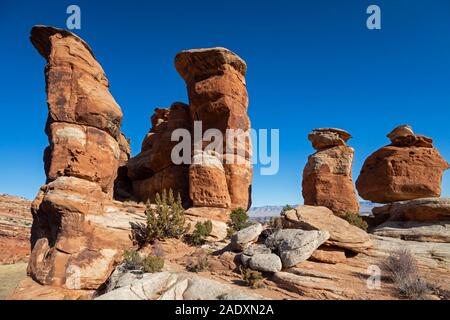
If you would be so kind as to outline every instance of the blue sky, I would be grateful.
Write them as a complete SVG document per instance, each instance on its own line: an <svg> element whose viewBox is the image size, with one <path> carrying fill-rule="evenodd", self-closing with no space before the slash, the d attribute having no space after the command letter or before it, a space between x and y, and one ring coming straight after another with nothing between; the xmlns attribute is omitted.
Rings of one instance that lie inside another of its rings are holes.
<svg viewBox="0 0 450 320"><path fill-rule="evenodd" d="M349 131L355 137L348 143L355 148L354 177L355 181L365 157L388 142L385 135L398 124L411 124L416 132L434 138L436 147L446 159L450 161L450 2L446 0L397 0L295 1L291 0L165 1L10 1L0 0L0 25L2 33L0 56L2 71L0 78L1 98L0 155L0 193L8 193L33 198L45 180L42 158L47 139L43 131L47 115L44 74L44 60L34 49L28 39L30 28L37 23L65 28L67 5L79 4L82 14L81 29L76 32L91 46L110 80L112 93L124 112L123 131L131 138L133 155L139 152L141 142L150 125L150 117L155 107L168 107L174 101L187 101L185 85L173 66L173 57L181 50L201 47L224 46L239 54L248 64L247 82L250 99L249 113L253 128L280 128L280 172L274 176L260 176L256 166L253 188L253 205L301 203L301 174L308 155L313 152L306 135L315 127L338 127ZM382 30L369 31L366 27L366 8L371 4L380 5L382 14ZM446 172L443 184L443 195L450 196L450 173Z"/></svg>

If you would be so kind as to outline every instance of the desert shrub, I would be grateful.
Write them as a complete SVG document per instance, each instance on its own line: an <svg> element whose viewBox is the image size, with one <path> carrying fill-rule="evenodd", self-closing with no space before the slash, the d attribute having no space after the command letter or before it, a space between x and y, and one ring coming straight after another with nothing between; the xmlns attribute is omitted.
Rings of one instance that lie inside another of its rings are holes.
<svg viewBox="0 0 450 320"><path fill-rule="evenodd" d="M245 228L250 226L251 222L249 221L249 217L247 213L244 209L240 208L238 208L233 210L230 214L230 219L227 223L228 228L227 229L227 234L230 238L232 234Z"/></svg>
<svg viewBox="0 0 450 320"><path fill-rule="evenodd" d="M351 224L367 232L368 228L368 226L367 222L363 220L363 219L359 214L355 213L346 213L341 216L339 216Z"/></svg>
<svg viewBox="0 0 450 320"><path fill-rule="evenodd" d="M209 268L209 264L208 255L203 250L195 254L193 258L189 259L186 269L191 272L196 272L207 271Z"/></svg>
<svg viewBox="0 0 450 320"><path fill-rule="evenodd" d="M147 273L151 273L160 272L164 266L164 258L154 255L148 255L142 262L143 271Z"/></svg>
<svg viewBox="0 0 450 320"><path fill-rule="evenodd" d="M140 269L142 265L142 259L138 251L134 250L125 250L123 255L125 267L129 269Z"/></svg>
<svg viewBox="0 0 450 320"><path fill-rule="evenodd" d="M203 222L197 222L195 226L195 228L192 234L187 237L187 241L191 244L197 246L204 244L206 242L206 238L211 234L212 230L212 222L209 220L202 223Z"/></svg>
<svg viewBox="0 0 450 320"><path fill-rule="evenodd" d="M280 213L280 215L281 215L286 212L294 209L295 208L289 205L285 205L282 209Z"/></svg>
<svg viewBox="0 0 450 320"><path fill-rule="evenodd" d="M431 291L428 285L420 276L416 260L410 251L406 249L400 249L390 254L383 264L383 269L390 274L390 277L394 284L397 291L400 295L409 299L419 300L420 299L424 299Z"/></svg>
<svg viewBox="0 0 450 320"><path fill-rule="evenodd" d="M162 195L156 194L155 201L157 207L153 208L148 201L145 213L147 218L146 225L139 223L131 223L131 227L132 231L131 235L131 239L136 246L141 247L148 243L152 243L156 240L168 238L178 238L184 234L187 230L185 223L184 208L182 207L180 194L176 200L171 189L168 193L168 195L164 189Z"/></svg>
<svg viewBox="0 0 450 320"><path fill-rule="evenodd" d="M254 289L263 287L264 286L262 282L263 281L263 277L261 273L261 272L253 270L252 269L241 266L240 269L242 279L246 285Z"/></svg>
<svg viewBox="0 0 450 320"><path fill-rule="evenodd" d="M129 237L133 244L133 245L139 247L137 248L142 248L144 245L148 243L147 226L143 223L130 222L131 229L131 233Z"/></svg>

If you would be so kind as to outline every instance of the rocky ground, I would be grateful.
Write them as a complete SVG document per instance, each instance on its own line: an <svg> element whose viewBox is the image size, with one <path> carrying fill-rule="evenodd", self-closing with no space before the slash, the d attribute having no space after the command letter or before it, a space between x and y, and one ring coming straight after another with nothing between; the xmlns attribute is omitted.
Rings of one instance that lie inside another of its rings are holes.
<svg viewBox="0 0 450 320"><path fill-rule="evenodd" d="M371 266L381 266L390 252L402 248L409 248L419 263L421 276L430 283L450 291L450 245L446 242L407 241L394 237L365 234L342 222L333 221L333 218L323 219L328 213L327 208L313 210L316 216L322 219L311 220L308 210L301 209L286 215L286 221L295 227L295 223L306 222L322 229L328 229L330 236L324 245L332 245L333 250L323 250L323 245L306 261L272 272L263 272L263 287L255 289L246 286L243 280L239 269L242 262L242 251L237 244L242 237L231 242L216 240L224 235L224 224L217 223L211 241L200 248L191 246L180 240L173 239L157 242L158 250L163 253L165 261L163 272L152 274L119 274L114 289L100 295L98 299L256 299L292 299L296 300L311 299L401 299L393 284L382 274L380 288L369 288L366 283L372 272ZM0 274L2 286L0 296L10 299L93 299L100 293L91 290L67 290L60 287L42 286L25 276L25 263L18 263L0 266ZM203 253L207 253L208 269L197 273L188 271L187 266ZM132 203L121 205L129 209L121 208L122 213L142 215L142 206ZM187 220L198 221L205 212L191 209ZM12 197L2 198L15 204L20 203L24 209L26 202ZM343 250L343 259L337 246L345 246L361 252ZM8 239L19 244L23 242L20 236ZM141 252L148 253L152 251L153 247L145 247ZM426 298L435 299L441 298L435 295L431 295ZM20 250L14 256L19 256Z"/></svg>

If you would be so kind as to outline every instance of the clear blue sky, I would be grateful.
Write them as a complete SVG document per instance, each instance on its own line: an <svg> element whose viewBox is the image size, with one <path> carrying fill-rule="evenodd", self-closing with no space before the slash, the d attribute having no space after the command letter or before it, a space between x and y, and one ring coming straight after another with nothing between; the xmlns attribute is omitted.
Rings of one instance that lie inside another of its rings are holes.
<svg viewBox="0 0 450 320"><path fill-rule="evenodd" d="M123 131L132 139L132 154L139 152L141 142L150 125L150 117L155 107L168 107L174 101L187 101L185 85L173 66L173 59L176 53L184 49L218 46L224 46L238 53L248 64L247 84L250 97L249 113L253 128L280 128L280 172L275 176L260 176L255 169L253 193L254 205L301 203L301 174L308 155L313 152L306 135L312 128L332 126L348 130L354 137L349 143L356 149L354 169L355 181L365 157L388 142L385 136L396 125L407 123L413 126L416 132L434 138L436 147L446 159L450 161L450 2L446 0L414 0L277 1L251 0L205 1L40 1L0 0L0 25L2 32L0 56L1 65L0 192L33 198L45 180L42 158L47 139L43 131L47 115L43 60L28 41L29 29L37 23L64 28L69 4L80 5L82 13L82 29L76 32L91 46L110 80L112 93L124 111ZM382 31L369 31L366 27L366 8L371 4L380 5L382 12ZM450 172L444 176L443 195L450 196Z"/></svg>

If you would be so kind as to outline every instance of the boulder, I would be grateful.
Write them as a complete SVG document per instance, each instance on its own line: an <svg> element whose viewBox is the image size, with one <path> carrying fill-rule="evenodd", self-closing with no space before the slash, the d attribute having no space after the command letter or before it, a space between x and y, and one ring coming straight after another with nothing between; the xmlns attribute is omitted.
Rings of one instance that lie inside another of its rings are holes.
<svg viewBox="0 0 450 320"><path fill-rule="evenodd" d="M241 261L243 265L248 266L248 264L250 260L254 255L265 254L270 254L272 253L271 249L266 246L263 244L252 244L245 248L241 255Z"/></svg>
<svg viewBox="0 0 450 320"><path fill-rule="evenodd" d="M282 267L282 263L280 257L275 254L271 253L267 253L263 254L255 254L250 258L249 262L249 266L251 269L266 272L276 272L281 271Z"/></svg>
<svg viewBox="0 0 450 320"><path fill-rule="evenodd" d="M315 129L309 136L314 148L318 150L315 154L309 156L308 161L303 171L302 192L305 205L322 206L326 207L333 211L335 214L358 213L360 206L356 194L352 178L352 168L354 153L354 149L346 145L346 141L352 137L346 132L339 129Z"/></svg>
<svg viewBox="0 0 450 320"><path fill-rule="evenodd" d="M167 271L150 274L144 274L142 279L132 281L124 286L118 288L96 298L96 300L220 300L262 300L265 298L250 292L250 289L238 290L233 286L221 283L214 280L186 272L171 272Z"/></svg>
<svg viewBox="0 0 450 320"><path fill-rule="evenodd" d="M308 135L308 139L312 142L313 148L319 151L330 148L338 146L345 146L347 141L351 138L350 134L344 130L335 128L318 128L320 129L315 129Z"/></svg>
<svg viewBox="0 0 450 320"><path fill-rule="evenodd" d="M242 250L246 248L247 246L256 241L261 233L262 233L263 229L262 225L260 223L256 223L233 234L231 238L231 245L233 249L238 250Z"/></svg>
<svg viewBox="0 0 450 320"><path fill-rule="evenodd" d="M326 231L319 231L315 230L311 231L307 231L299 229L280 229L266 239L266 245L273 250L276 250L280 255L283 267L292 267L308 259L316 249L326 241L329 237L329 233Z"/></svg>
<svg viewBox="0 0 450 320"><path fill-rule="evenodd" d="M364 163L356 183L356 186L360 196L364 199L379 203L388 203L398 201L440 196L443 172L448 169L449 165L432 145L432 140L426 137L414 134L411 127L402 127L394 129L394 131L387 136L391 139L391 144L380 149L368 157Z"/></svg>
<svg viewBox="0 0 450 320"><path fill-rule="evenodd" d="M361 229L348 223L347 221L334 215L332 211L324 207L300 206L295 209L284 212L283 217L282 215L284 227L293 228L302 228L308 230L318 230L327 231L330 236L327 242L327 244L357 252L363 252L372 246L369 235Z"/></svg>
<svg viewBox="0 0 450 320"><path fill-rule="evenodd" d="M388 220L393 221L435 221L450 220L450 198L424 198L412 200L396 202L379 207L373 208L372 213L376 216L388 216Z"/></svg>

